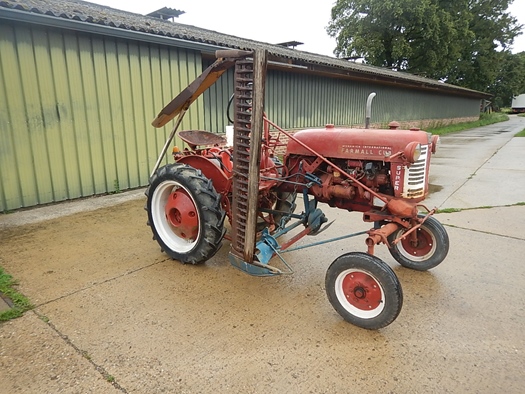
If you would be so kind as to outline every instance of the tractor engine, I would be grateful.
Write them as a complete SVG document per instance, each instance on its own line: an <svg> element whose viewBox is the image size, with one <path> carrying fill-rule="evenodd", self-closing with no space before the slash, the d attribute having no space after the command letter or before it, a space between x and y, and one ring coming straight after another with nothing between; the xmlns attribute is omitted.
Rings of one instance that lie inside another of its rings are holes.
<svg viewBox="0 0 525 394"><path fill-rule="evenodd" d="M405 130L393 129L385 130L336 128L332 125L328 125L323 129L302 130L294 134L295 139L288 143L285 159L286 176L288 180L307 183L309 187L308 192L318 200L331 206L349 210L366 212L373 207L382 207L384 202L371 194L370 190L382 195L401 199L415 203L422 201L428 193L428 183L429 157L431 152L435 152L438 138L418 129ZM305 146L328 159L333 165L329 164L315 156ZM293 183L280 186L292 190Z"/></svg>

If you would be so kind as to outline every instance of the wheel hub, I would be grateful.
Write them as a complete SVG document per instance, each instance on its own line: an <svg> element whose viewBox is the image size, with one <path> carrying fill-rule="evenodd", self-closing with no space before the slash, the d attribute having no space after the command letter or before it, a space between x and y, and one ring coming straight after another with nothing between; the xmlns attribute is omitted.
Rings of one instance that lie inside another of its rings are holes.
<svg viewBox="0 0 525 394"><path fill-rule="evenodd" d="M360 287L356 287L354 290L354 296L359 299L364 299L366 296L366 291L364 288Z"/></svg>
<svg viewBox="0 0 525 394"><path fill-rule="evenodd" d="M432 238L429 233L419 228L413 236L409 236L401 241L403 247L410 255L417 256L424 256L428 254L432 250L433 246L433 242Z"/></svg>
<svg viewBox="0 0 525 394"><path fill-rule="evenodd" d="M375 279L366 273L360 272L353 272L346 275L342 283L343 292L348 302L355 307L362 310L372 310L378 307L382 302L381 290L379 285Z"/></svg>
<svg viewBox="0 0 525 394"><path fill-rule="evenodd" d="M167 220L170 224L174 233L178 236L189 241L195 240L199 231L199 225L197 211L195 206L190 196L183 189L178 189L169 195L165 208L165 213Z"/></svg>

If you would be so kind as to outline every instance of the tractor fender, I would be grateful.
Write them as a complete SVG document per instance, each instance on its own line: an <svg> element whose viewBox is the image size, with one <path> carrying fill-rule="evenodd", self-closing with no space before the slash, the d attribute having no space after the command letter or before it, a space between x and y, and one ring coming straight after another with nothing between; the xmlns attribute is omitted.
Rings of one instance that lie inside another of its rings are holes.
<svg viewBox="0 0 525 394"><path fill-rule="evenodd" d="M217 159L209 159L205 157L196 155L191 155L187 156L184 156L176 161L180 163L186 164L196 169L200 170L205 177L211 180L216 191L221 194L228 192L231 188L231 179L221 168L221 162Z"/></svg>

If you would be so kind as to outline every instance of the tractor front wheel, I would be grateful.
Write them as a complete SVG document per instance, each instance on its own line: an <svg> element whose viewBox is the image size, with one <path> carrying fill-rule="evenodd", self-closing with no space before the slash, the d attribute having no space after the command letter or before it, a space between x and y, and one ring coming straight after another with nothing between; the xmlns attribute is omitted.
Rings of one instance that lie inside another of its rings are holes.
<svg viewBox="0 0 525 394"><path fill-rule="evenodd" d="M155 238L163 250L172 258L185 263L197 264L202 263L211 258L219 249L225 232L224 223L225 214L221 207L220 196L213 187L212 182L203 175L200 170L187 165L175 163L159 168L150 180L150 184L146 192L147 199L148 225L150 225Z"/></svg>
<svg viewBox="0 0 525 394"><path fill-rule="evenodd" d="M403 300L401 284L392 269L380 259L367 253L353 252L338 257L329 267L326 274L325 283L328 299L337 312L347 321L362 328L375 330L386 326L393 322L401 311Z"/></svg>
<svg viewBox="0 0 525 394"><path fill-rule="evenodd" d="M435 267L443 261L448 253L449 247L449 240L448 235L444 227L438 220L431 216L416 231L389 248L390 253L398 263L407 268L421 271L425 271ZM403 235L405 230L400 228L389 236L388 240L390 244L396 239Z"/></svg>

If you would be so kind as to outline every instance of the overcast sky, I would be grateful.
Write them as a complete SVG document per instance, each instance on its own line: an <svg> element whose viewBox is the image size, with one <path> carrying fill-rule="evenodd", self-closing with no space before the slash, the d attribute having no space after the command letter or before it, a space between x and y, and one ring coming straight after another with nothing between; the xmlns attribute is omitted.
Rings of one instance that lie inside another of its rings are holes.
<svg viewBox="0 0 525 394"><path fill-rule="evenodd" d="M330 13L334 0L319 0L310 2L303 0L265 0L261 2L233 0L147 0L96 0L91 2L109 6L115 8L141 14L147 14L164 7L172 8L185 11L176 21L182 23L258 41L275 44L288 41L295 41L304 42L296 49L331 56L335 47L335 40L328 36L325 29L330 19ZM520 24L525 25L525 0L514 0L514 4L510 8L511 14L518 18ZM514 54L525 50L525 37L523 33L515 40L513 48Z"/></svg>

